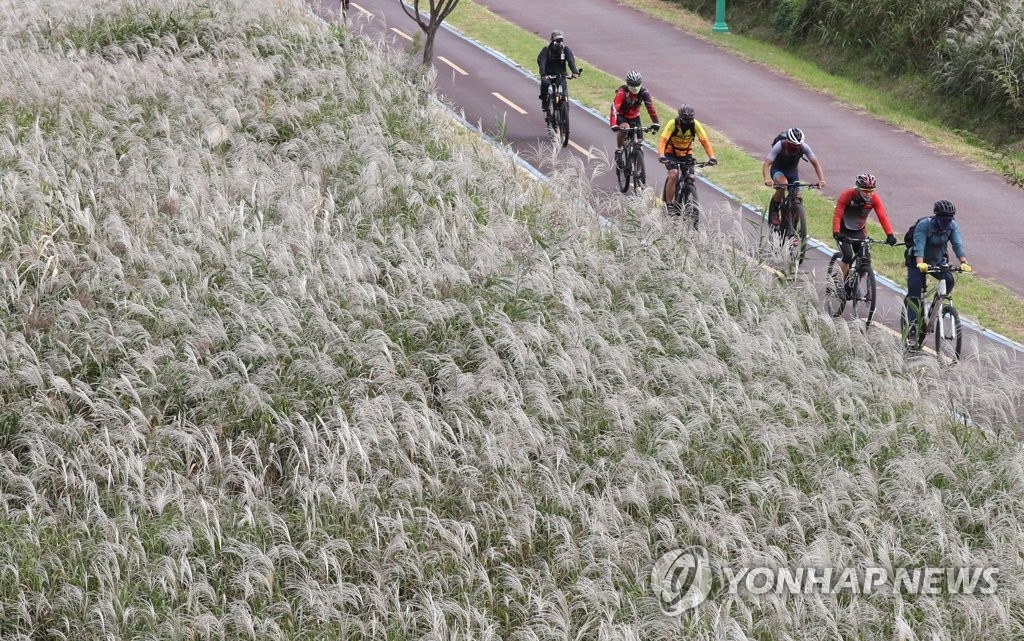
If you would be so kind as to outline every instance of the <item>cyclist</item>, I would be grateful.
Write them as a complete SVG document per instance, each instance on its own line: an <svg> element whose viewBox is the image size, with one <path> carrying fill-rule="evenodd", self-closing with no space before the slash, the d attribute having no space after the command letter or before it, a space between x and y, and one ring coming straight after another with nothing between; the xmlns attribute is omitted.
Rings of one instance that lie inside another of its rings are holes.
<svg viewBox="0 0 1024 641"><path fill-rule="evenodd" d="M655 131L660 127L659 120L650 92L642 86L642 76L638 71L632 70L625 75L625 84L621 85L616 91L610 111L610 121L611 129L617 132L617 149L615 153L615 161L618 167L622 168L622 149L627 133L622 129L622 125L637 126L641 125L640 112L641 105L645 106Z"/></svg>
<svg viewBox="0 0 1024 641"><path fill-rule="evenodd" d="M955 219L956 211L955 205L950 200L939 200L934 203L932 216L919 219L913 227L913 246L908 248L906 253L907 279L907 315L909 326L908 340L913 343L916 339L918 310L922 309L921 297L925 284L925 276L931 266L948 264L947 245L951 245L962 269L966 272L971 272L973 268L968 264L961 232ZM947 293L952 292L955 282L952 274L948 272L940 275L932 275L937 279L941 277L946 281Z"/></svg>
<svg viewBox="0 0 1024 641"><path fill-rule="evenodd" d="M799 162L802 157L806 158L814 167L820 186L825 187L825 178L823 168L811 149L805 141L805 134L798 128L792 127L777 137L763 163L762 171L765 185L782 184L783 188L775 189L769 208L769 220L772 225L780 225L780 219L778 210L784 194L786 183L799 181Z"/></svg>
<svg viewBox="0 0 1024 641"><path fill-rule="evenodd" d="M671 160L680 160L692 156L692 147L695 138L700 142L709 158L707 163L710 167L717 163L712 146L700 122L695 119L695 112L691 105L683 103L678 109L676 118L669 121L660 136L658 145L659 161L664 164ZM669 208L678 207L678 204L672 204L680 171L676 168L671 168L668 173L664 195L664 203L670 203Z"/></svg>
<svg viewBox="0 0 1024 641"><path fill-rule="evenodd" d="M870 173L862 173L857 176L854 187L844 190L838 198L833 217L833 236L839 244L842 255L839 265L845 282L854 256L860 249L863 241L866 237L866 222L873 210L886 235L886 242L892 247L897 241L880 196L876 192L876 178ZM849 240L839 241L844 237Z"/></svg>
<svg viewBox="0 0 1024 641"><path fill-rule="evenodd" d="M537 60L541 81L540 90L540 98L546 122L548 118L548 93L550 82L557 74L566 74L566 67L570 70L573 78L579 75L572 50L564 44L564 33L560 30L555 30L550 35L549 44L541 49L538 55ZM568 96L567 81L563 79L563 90Z"/></svg>

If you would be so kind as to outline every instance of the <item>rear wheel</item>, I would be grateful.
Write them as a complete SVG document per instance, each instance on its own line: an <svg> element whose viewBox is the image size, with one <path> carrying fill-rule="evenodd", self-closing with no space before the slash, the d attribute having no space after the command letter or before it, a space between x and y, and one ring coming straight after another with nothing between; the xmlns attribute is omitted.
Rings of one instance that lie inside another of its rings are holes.
<svg viewBox="0 0 1024 641"><path fill-rule="evenodd" d="M556 119L558 123L559 131L561 139L561 143L563 147L567 146L569 141L569 116L568 103L566 100L562 100L559 104L556 114Z"/></svg>
<svg viewBox="0 0 1024 641"><path fill-rule="evenodd" d="M806 218L802 204L791 204L789 209L783 217L782 222L783 245L782 250L786 265L785 270L787 276L795 277L803 260L806 247Z"/></svg>
<svg viewBox="0 0 1024 641"><path fill-rule="evenodd" d="M941 364L948 365L954 364L960 359L962 344L961 321L958 311L951 305L943 305L941 314L938 320L938 325L935 329L935 350Z"/></svg>
<svg viewBox="0 0 1024 641"><path fill-rule="evenodd" d="M845 307L846 302L842 272L839 266L839 260L842 254L834 253L828 265L826 273L826 281L824 299L824 306L827 313L834 318L841 315Z"/></svg>
<svg viewBox="0 0 1024 641"><path fill-rule="evenodd" d="M871 322L876 305L876 291L877 285L875 275L873 270L869 269L856 274L851 299L854 318L864 318L867 326Z"/></svg>

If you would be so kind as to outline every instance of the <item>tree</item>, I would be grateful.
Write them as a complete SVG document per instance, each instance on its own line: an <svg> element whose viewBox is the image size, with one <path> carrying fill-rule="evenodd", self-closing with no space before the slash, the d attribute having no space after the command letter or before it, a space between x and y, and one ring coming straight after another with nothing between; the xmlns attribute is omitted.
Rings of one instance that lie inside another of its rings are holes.
<svg viewBox="0 0 1024 641"><path fill-rule="evenodd" d="M437 31L445 19L455 8L460 0L426 0L422 4L429 4L428 18L424 18L420 11L421 0L412 0L412 9L402 0L398 0L406 14L416 22L425 34L425 40L423 52L423 64L427 65L432 63L434 39Z"/></svg>

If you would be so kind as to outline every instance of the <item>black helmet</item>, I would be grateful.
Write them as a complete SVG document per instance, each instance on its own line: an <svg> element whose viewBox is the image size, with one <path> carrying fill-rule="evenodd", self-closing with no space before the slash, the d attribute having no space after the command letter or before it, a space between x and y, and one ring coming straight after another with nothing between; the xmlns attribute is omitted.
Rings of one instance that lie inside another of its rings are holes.
<svg viewBox="0 0 1024 641"><path fill-rule="evenodd" d="M803 144L805 140L805 136L801 129L793 127L786 130L786 141L794 145L798 146Z"/></svg>
<svg viewBox="0 0 1024 641"><path fill-rule="evenodd" d="M936 216L952 218L956 215L956 207L951 201L943 199L935 202L933 208L933 212Z"/></svg>
<svg viewBox="0 0 1024 641"><path fill-rule="evenodd" d="M679 106L678 111L677 111L679 118L686 122L694 120L695 112L693 108L688 104L684 103Z"/></svg>
<svg viewBox="0 0 1024 641"><path fill-rule="evenodd" d="M564 38L564 33L560 30L554 30L550 35L550 42L562 41Z"/></svg>

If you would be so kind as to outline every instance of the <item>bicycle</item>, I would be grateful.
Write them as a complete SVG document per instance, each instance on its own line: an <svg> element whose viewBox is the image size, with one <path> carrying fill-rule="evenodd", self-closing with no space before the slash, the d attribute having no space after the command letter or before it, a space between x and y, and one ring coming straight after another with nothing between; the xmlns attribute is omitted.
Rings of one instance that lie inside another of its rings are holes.
<svg viewBox="0 0 1024 641"><path fill-rule="evenodd" d="M569 141L569 102L566 87L566 80L576 78L583 73L583 69L579 69L579 74L568 75L562 73L543 77L549 81L548 88L547 112L545 114L545 121L553 138L560 139L562 148L567 146Z"/></svg>
<svg viewBox="0 0 1024 641"><path fill-rule="evenodd" d="M859 243L859 248L854 256L847 275L844 281L839 263L842 257L842 252L834 252L826 270L826 284L824 301L826 311L833 317L839 317L843 312L847 302L851 303L854 318L864 318L866 327L870 325L877 303L877 285L875 272L873 272L870 245L886 242L870 238L860 239L841 236L836 240L840 243L848 242ZM904 245L900 243L894 246Z"/></svg>
<svg viewBox="0 0 1024 641"><path fill-rule="evenodd" d="M801 187L812 188L820 188L819 183L808 183L796 181L784 184L772 183L775 189L787 188L778 210L780 221L777 225L772 223L769 216L768 226L772 234L778 237L784 249L787 273L794 274L803 262L805 257L807 242L807 227L806 214L802 202Z"/></svg>
<svg viewBox="0 0 1024 641"><path fill-rule="evenodd" d="M616 164L616 175L620 191L624 193L628 191L631 179L635 193L639 192L643 187L646 181L645 167L643 157L643 134L658 130L653 124L646 127L629 125L626 129L627 134L622 153L622 165Z"/></svg>
<svg viewBox="0 0 1024 641"><path fill-rule="evenodd" d="M963 273L962 267L952 267L945 264L928 268L927 274L939 277L931 301L926 300L929 293L929 284L926 278L921 297L922 308L917 315L917 328L916 337L910 337L908 313L909 297L904 297L901 318L901 334L907 346L908 351L921 351L928 334L934 334L935 353L942 365L953 365L960 359L962 344L961 319L951 296L948 292L944 273Z"/></svg>
<svg viewBox="0 0 1024 641"><path fill-rule="evenodd" d="M668 171L675 169L679 171L676 183L676 187L672 201L665 204L667 212L682 216L692 221L694 229L698 227L700 212L700 207L696 188L695 169L708 166L708 161L699 162L692 156L686 156L681 159L668 158L664 163ZM668 183L667 177L662 193L666 191Z"/></svg>

